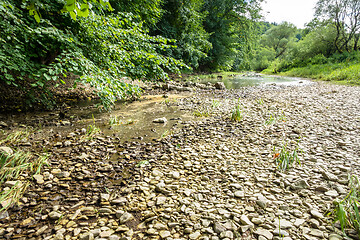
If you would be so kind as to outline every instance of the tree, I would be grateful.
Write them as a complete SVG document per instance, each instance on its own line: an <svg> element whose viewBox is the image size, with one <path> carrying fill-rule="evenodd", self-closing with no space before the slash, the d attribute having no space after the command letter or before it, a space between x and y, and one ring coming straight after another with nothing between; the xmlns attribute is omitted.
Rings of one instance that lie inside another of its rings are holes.
<svg viewBox="0 0 360 240"><path fill-rule="evenodd" d="M203 4L203 0L165 0L163 7L163 16L156 26L151 32L152 35L160 35L171 39L175 39L177 48L168 49L167 54L177 59L182 59L187 64L197 69L200 61L207 56L207 53L212 46L208 40L209 34L204 30L203 25L205 14L200 11Z"/></svg>
<svg viewBox="0 0 360 240"><path fill-rule="evenodd" d="M67 13L60 12L64 7L63 1L43 0L37 9L40 19L35 18L33 13L28 14L29 9L27 2L4 0L0 7L0 43L0 82L17 87L26 93L32 103L54 104L53 99L48 89L69 80L69 76L75 77L77 81L86 82L97 89L97 93L102 100L105 107L109 108L116 100L138 95L140 91L137 87L121 80L125 77L143 80L166 80L169 72L180 73L180 68L186 67L182 62L161 53L174 46L171 40L161 37L149 36L141 18L129 13L116 13L104 12L102 8L94 5L87 16L79 17L78 4L75 9L69 8ZM75 12L76 16L72 16L71 10Z"/></svg>
<svg viewBox="0 0 360 240"><path fill-rule="evenodd" d="M241 57L247 49L249 41L252 35L251 31L255 31L251 24L259 17L259 0L205 0L203 8L203 11L207 13L204 23L204 27L207 32L211 34L209 39L213 47L210 51L207 58L202 63L202 68L209 69L230 70L234 65L236 59Z"/></svg>
<svg viewBox="0 0 360 240"><path fill-rule="evenodd" d="M274 49L275 53L276 53L275 58L279 58L285 55L286 51L288 50L289 42L294 41L295 41L295 34L297 29L296 28L293 24L286 22L284 22L280 24L272 27L268 30L265 33L261 38L261 42L260 40L262 46Z"/></svg>
<svg viewBox="0 0 360 240"><path fill-rule="evenodd" d="M331 24L334 24L336 31L336 35L334 41L334 45L337 51L341 53L345 51L358 50L359 46L358 47L360 24L360 1L356 0L318 0L316 7L316 17L323 18L321 19L327 21Z"/></svg>
<svg viewBox="0 0 360 240"><path fill-rule="evenodd" d="M164 12L162 8L163 0L134 0L130 1L126 0L109 0L111 6L114 10L115 13L120 12L124 12L133 14L140 17L141 21L144 21L145 28L154 28L162 16L163 12Z"/></svg>

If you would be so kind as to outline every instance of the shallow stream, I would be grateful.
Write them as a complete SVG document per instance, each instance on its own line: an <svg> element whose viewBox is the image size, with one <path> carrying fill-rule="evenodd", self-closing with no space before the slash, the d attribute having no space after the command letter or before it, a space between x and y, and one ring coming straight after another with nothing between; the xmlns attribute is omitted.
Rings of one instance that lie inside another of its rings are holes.
<svg viewBox="0 0 360 240"><path fill-rule="evenodd" d="M93 101L89 101L85 103L78 103L73 107L54 112L26 113L4 116L0 116L0 121L13 122L13 129L19 126L31 125L44 130L43 135L49 130L65 135L74 130L74 129L87 128L92 125L98 127L106 135L112 135L118 137L123 141L138 141L136 140L150 141L154 139L158 139L171 133L172 126L181 124L184 121L191 120L196 118L192 112L182 110L174 104L178 100L192 95L192 93L181 93L167 96L155 95L143 96L140 100L130 103L118 103L112 112L101 112L95 107ZM200 81L203 82L216 82L223 81L228 89L237 89L249 86L261 86L265 87L274 85L289 86L305 85L311 83L311 81L297 78L270 76L256 74L252 75L239 75L223 78L207 78ZM160 118L166 118L166 123L154 123L154 120ZM62 113L66 117L61 117Z"/></svg>
<svg viewBox="0 0 360 240"><path fill-rule="evenodd" d="M233 75L228 77L206 78L200 81L203 83L209 82L214 83L221 81L224 82L227 89L239 89L243 87L256 86L263 86L265 87L269 85L288 86L296 86L309 84L312 82L305 79L293 77L274 76L270 75L252 74L241 74L237 75Z"/></svg>

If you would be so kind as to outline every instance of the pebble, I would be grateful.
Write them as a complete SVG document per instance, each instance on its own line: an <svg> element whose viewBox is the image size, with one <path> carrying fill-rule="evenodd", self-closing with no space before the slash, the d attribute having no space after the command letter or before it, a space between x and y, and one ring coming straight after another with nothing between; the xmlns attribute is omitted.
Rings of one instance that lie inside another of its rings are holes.
<svg viewBox="0 0 360 240"><path fill-rule="evenodd" d="M133 215L127 212L125 212L119 219L120 224L126 223L127 222L133 219Z"/></svg>
<svg viewBox="0 0 360 240"><path fill-rule="evenodd" d="M46 181L44 181L44 177L42 175L38 174L37 175L33 175L33 178L36 180L37 184L42 184Z"/></svg>

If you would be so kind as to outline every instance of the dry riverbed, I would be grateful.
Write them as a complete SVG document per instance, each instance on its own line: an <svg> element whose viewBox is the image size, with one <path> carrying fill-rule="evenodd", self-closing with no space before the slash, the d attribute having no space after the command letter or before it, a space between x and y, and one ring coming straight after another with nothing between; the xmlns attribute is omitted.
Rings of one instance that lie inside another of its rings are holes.
<svg viewBox="0 0 360 240"><path fill-rule="evenodd" d="M161 104L197 116L190 120L181 118L167 119L168 123L172 121L173 127L155 141L146 141L141 137L125 142L116 134L107 135L99 133L90 138L86 136L86 130L76 125L77 119L62 120L58 128L72 126L71 131L61 134L50 127L32 134L28 140L11 146L35 152L46 150L50 155L47 165L32 179L29 188L17 205L2 213L0 221L0 238L5 239L160 239L256 239L260 240L273 239L343 239L343 235L327 214L333 207L333 201L345 197L348 191L348 175L360 175L360 88L315 83L310 85L282 87L275 86L246 88L237 90L199 90L185 98L164 100ZM286 172L278 170L273 156L286 144L290 150L298 146L303 150L299 154L301 165L296 164ZM230 121L230 114L238 103L243 117L240 122ZM4 121L2 124L6 132L14 123ZM26 175L19 179L25 182Z"/></svg>

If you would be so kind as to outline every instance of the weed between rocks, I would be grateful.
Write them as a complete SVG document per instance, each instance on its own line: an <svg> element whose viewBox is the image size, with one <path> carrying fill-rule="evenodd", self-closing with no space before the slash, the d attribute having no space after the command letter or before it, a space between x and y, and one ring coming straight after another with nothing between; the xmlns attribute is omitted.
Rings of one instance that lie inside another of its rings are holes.
<svg viewBox="0 0 360 240"><path fill-rule="evenodd" d="M232 112L231 119L232 121L236 121L237 122L241 121L243 117L242 112L240 108L240 104L237 104Z"/></svg>
<svg viewBox="0 0 360 240"><path fill-rule="evenodd" d="M9 208L20 199L26 190L29 185L29 180L18 180L21 176L25 174L32 177L34 175L38 174L44 164L47 164L48 154L43 155L38 157L37 158L30 153L21 151L20 150L10 155L0 154L0 184L4 186L0 194L0 202L2 206L0 212Z"/></svg>
<svg viewBox="0 0 360 240"><path fill-rule="evenodd" d="M360 238L360 215L359 211L360 189L360 182L358 176L352 175L349 178L349 188L350 188L349 192L345 198L339 202L334 201L335 208L330 214L334 215L334 220L340 222L341 228L344 233L345 233L347 227L354 229Z"/></svg>
<svg viewBox="0 0 360 240"><path fill-rule="evenodd" d="M301 150L298 145L298 142L297 144L295 148L296 149L290 150L288 148L288 142L281 147L280 151L276 151L275 146L273 151L274 153L274 158L276 161L277 166L281 171L285 171L292 167L294 163L298 163L300 166L301 164L298 154Z"/></svg>

